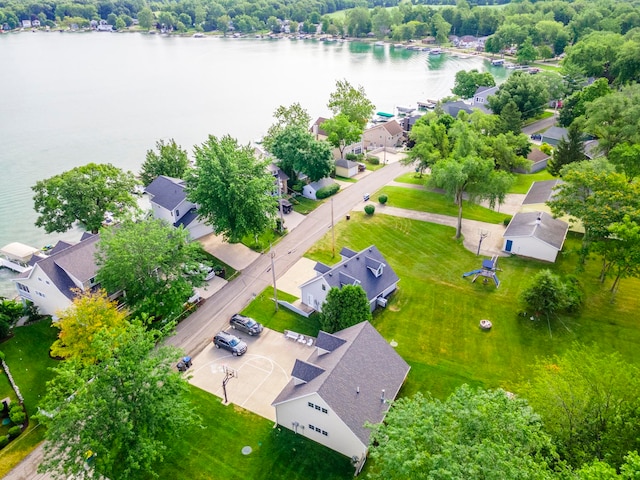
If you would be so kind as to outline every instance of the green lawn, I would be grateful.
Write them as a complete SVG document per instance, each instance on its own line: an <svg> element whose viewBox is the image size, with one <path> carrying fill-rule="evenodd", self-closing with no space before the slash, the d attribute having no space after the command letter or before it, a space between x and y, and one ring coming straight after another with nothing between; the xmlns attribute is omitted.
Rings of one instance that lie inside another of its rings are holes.
<svg viewBox="0 0 640 480"><path fill-rule="evenodd" d="M546 323L532 321L520 315L519 294L536 272L546 267L560 273L575 273L576 255L572 253L561 254L555 265L513 257L500 258L499 265L500 288L462 278L462 273L480 267L480 259L453 239L454 230L449 227L382 215L367 216L357 212L349 223L341 222L336 227L337 244L358 250L373 244L377 246L400 277L399 289L391 298L386 309L379 309L374 316L374 325L386 339L398 342L398 351L413 367L401 394L406 395L428 390L441 399L462 383L516 390L516 385L531 373L530 368L536 357L560 353L576 340L586 343L596 342L605 351L618 351L628 361L640 364L640 330L637 323L637 313L640 309L640 280L630 279L624 281L615 303L610 303L610 293L597 282L598 262L594 260L580 277L587 292L588 301L579 315L562 317L552 323L553 338L549 334ZM309 258L331 264L331 236L327 235L308 254ZM489 332L478 328L479 319L491 319L494 326ZM569 252L579 246L579 238L569 236L565 249Z"/></svg>
<svg viewBox="0 0 640 480"><path fill-rule="evenodd" d="M395 178L394 181L401 183L405 183L415 185L424 185L429 177L429 176L425 174L421 175L416 172L407 172Z"/></svg>
<svg viewBox="0 0 640 480"><path fill-rule="evenodd" d="M275 312L275 304L273 294L273 287L267 287L264 291L253 300L241 313L254 319L271 329L281 332L287 329L310 336L317 336L320 326L317 314L312 314L308 319L281 306ZM277 299L292 302L298 298L279 290Z"/></svg>
<svg viewBox="0 0 640 480"><path fill-rule="evenodd" d="M544 169L538 172L529 174L515 174L516 179L514 183L508 193L523 194L528 193L530 187L533 182L538 181L550 180L556 178L549 173L546 169Z"/></svg>
<svg viewBox="0 0 640 480"><path fill-rule="evenodd" d="M49 356L49 348L57 336L58 331L51 327L51 320L43 320L36 323L22 327L15 328L13 337L0 345L0 349L6 354L6 360L14 379L24 398L27 412L30 417L37 412L37 406L46 389L46 382L54 376L49 369L58 363ZM35 420L31 419L28 428L23 434L0 451L0 478L25 457L44 437L44 430ZM12 400L16 400L15 395L11 394Z"/></svg>
<svg viewBox="0 0 640 480"><path fill-rule="evenodd" d="M352 478L353 472L349 459L282 427L274 428L273 422L233 405L226 406L221 403L220 399L197 388L191 387L193 403L202 419L202 426L195 426L185 438L173 442L171 451L167 452L166 460L159 470L159 478L168 479L187 478L191 480L233 480L248 479L327 480ZM248 456L240 452L245 445L251 447L252 451Z"/></svg>
<svg viewBox="0 0 640 480"><path fill-rule="evenodd" d="M293 210L298 213L306 215L322 204L321 201L312 200L307 198L300 195L293 198L289 200L293 205Z"/></svg>
<svg viewBox="0 0 640 480"><path fill-rule="evenodd" d="M458 211L458 207L454 204L452 200L443 194L431 191L399 187L387 186L370 196L373 199L377 199L382 193L388 196L387 205L394 207L453 216L457 217ZM502 223L509 215L497 212L466 201L463 201L463 218L491 223Z"/></svg>

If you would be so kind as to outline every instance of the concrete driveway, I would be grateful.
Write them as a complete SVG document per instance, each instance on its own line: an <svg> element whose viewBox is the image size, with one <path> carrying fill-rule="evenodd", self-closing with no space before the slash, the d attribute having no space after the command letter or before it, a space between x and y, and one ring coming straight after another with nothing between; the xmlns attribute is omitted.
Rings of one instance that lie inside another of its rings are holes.
<svg viewBox="0 0 640 480"><path fill-rule="evenodd" d="M240 243L232 244L223 240L222 236L210 234L198 239L198 240L206 251L236 270L243 270L254 262L260 255L244 245Z"/></svg>
<svg viewBox="0 0 640 480"><path fill-rule="evenodd" d="M286 339L282 333L265 328L260 337L253 337L234 331L236 335L248 344L248 350L243 356L236 357L226 350L215 348L211 342L206 348L193 359L193 366L184 374L191 376L190 383L225 400L222 385L225 374L225 367L233 369L237 372L237 378L231 378L226 386L227 397L230 402L271 420L275 421L275 410L270 404L289 381L293 366L297 358L306 360L314 347Z"/></svg>

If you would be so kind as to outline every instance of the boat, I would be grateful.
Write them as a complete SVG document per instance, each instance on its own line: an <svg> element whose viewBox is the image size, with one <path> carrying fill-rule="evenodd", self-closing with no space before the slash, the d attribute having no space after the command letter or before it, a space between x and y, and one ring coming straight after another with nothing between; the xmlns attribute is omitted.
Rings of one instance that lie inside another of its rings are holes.
<svg viewBox="0 0 640 480"><path fill-rule="evenodd" d="M393 47L396 48L400 49L404 48L404 45L402 44L394 44Z"/></svg>
<svg viewBox="0 0 640 480"><path fill-rule="evenodd" d="M503 59L495 59L491 61L491 64L494 66L504 66L505 62L505 60Z"/></svg>
<svg viewBox="0 0 640 480"><path fill-rule="evenodd" d="M37 255L41 251L36 248L16 242L14 242L4 246L0 250L0 267L4 267L17 272L22 273L32 268L29 263L34 255Z"/></svg>
<svg viewBox="0 0 640 480"><path fill-rule="evenodd" d="M385 44L385 42L381 41L376 41L374 44L374 46L384 46Z"/></svg>
<svg viewBox="0 0 640 480"><path fill-rule="evenodd" d="M399 114L407 115L413 113L416 109L416 107L402 106L396 106L396 108Z"/></svg>
<svg viewBox="0 0 640 480"><path fill-rule="evenodd" d="M433 48L429 51L429 55L432 55L437 56L435 55L440 55L443 53L442 49L438 48Z"/></svg>
<svg viewBox="0 0 640 480"><path fill-rule="evenodd" d="M425 110L431 110L435 108L437 103L436 101L427 99L426 101L419 101L417 102L418 110L424 111Z"/></svg>

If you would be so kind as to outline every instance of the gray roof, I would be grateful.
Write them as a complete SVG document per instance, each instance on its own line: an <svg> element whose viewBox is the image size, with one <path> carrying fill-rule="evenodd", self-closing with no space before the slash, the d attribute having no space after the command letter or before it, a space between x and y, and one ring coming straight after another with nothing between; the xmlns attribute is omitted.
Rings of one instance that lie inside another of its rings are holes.
<svg viewBox="0 0 640 480"><path fill-rule="evenodd" d="M318 191L319 189L335 184L334 180L328 177L326 177L311 183L309 185L314 191Z"/></svg>
<svg viewBox="0 0 640 480"><path fill-rule="evenodd" d="M568 130L565 128L554 126L550 127L542 134L544 138L556 139L557 140L566 139L568 135Z"/></svg>
<svg viewBox="0 0 640 480"><path fill-rule="evenodd" d="M357 168L358 167L358 163L345 159L342 158L335 161L335 165L339 167L347 168L348 169L353 168Z"/></svg>
<svg viewBox="0 0 640 480"><path fill-rule="evenodd" d="M475 92L473 97L477 96L481 96L486 99L489 96L493 95L498 91L499 87L497 86L479 86Z"/></svg>
<svg viewBox="0 0 640 480"><path fill-rule="evenodd" d="M180 203L186 199L185 187L185 183L183 180L171 177L161 175L155 179L145 188L145 192L151 196L150 201L168 210L174 210Z"/></svg>
<svg viewBox="0 0 640 480"><path fill-rule="evenodd" d="M533 182L525 198L522 203L524 205L545 203L553 198L555 193L554 188L558 185L563 183L563 181L559 179L554 179L550 180Z"/></svg>
<svg viewBox="0 0 640 480"><path fill-rule="evenodd" d="M451 102L447 102L441 105L444 112L454 117L457 117L458 113L462 110L468 113L473 113L473 108L469 105L462 101L453 101Z"/></svg>
<svg viewBox="0 0 640 480"><path fill-rule="evenodd" d="M325 372L325 370L312 364L296 359L292 372L291 376L300 380L304 382L309 382Z"/></svg>
<svg viewBox="0 0 640 480"><path fill-rule="evenodd" d="M367 446L371 431L363 426L366 422L377 423L382 421L389 407L388 401L394 400L409 371L410 367L394 350L369 322L362 322L332 335L345 341L330 353L320 354L316 348L305 362L324 370L321 374L306 383L297 384L291 379L271 405L276 405L315 393L319 395L331 409L354 433Z"/></svg>
<svg viewBox="0 0 640 480"><path fill-rule="evenodd" d="M561 220L555 219L550 215L545 212L519 212L512 219L502 237L534 237L561 251L569 226L567 223Z"/></svg>
<svg viewBox="0 0 640 480"><path fill-rule="evenodd" d="M53 254L36 262L36 263L67 298L72 299L76 296L71 289L78 288L70 276L74 277L84 284L96 275L98 268L95 261L96 245L99 239L99 235L83 236L83 240L76 244L60 250ZM29 272L25 272L24 276L29 276Z"/></svg>
<svg viewBox="0 0 640 480"><path fill-rule="evenodd" d="M340 288L344 285L358 283L365 291L370 302L388 288L399 281L399 278L376 247L372 245L359 252L344 248L341 252L343 260L328 270L324 264L318 263L315 268L321 275L330 287ZM371 269L373 265L382 266L382 274L377 277ZM304 283L301 287L317 280L318 276Z"/></svg>
<svg viewBox="0 0 640 480"><path fill-rule="evenodd" d="M317 337L316 342L316 347L324 351L332 352L347 341L335 335L320 331Z"/></svg>
<svg viewBox="0 0 640 480"><path fill-rule="evenodd" d="M550 157L550 155L544 152L537 148L532 148L530 152L527 156L527 159L533 162L534 164L539 162L548 160Z"/></svg>

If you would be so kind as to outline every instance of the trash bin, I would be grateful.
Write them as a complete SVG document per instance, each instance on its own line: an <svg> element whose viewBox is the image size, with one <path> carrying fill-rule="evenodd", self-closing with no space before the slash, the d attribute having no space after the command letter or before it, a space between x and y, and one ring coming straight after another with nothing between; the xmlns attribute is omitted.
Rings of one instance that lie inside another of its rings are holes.
<svg viewBox="0 0 640 480"><path fill-rule="evenodd" d="M350 216L348 213L346 216L346 220L350 220Z"/></svg>
<svg viewBox="0 0 640 480"><path fill-rule="evenodd" d="M363 196L363 200L366 201L367 201L371 198L370 197L369 193L365 193Z"/></svg>
<svg viewBox="0 0 640 480"><path fill-rule="evenodd" d="M190 356L185 356L186 357L183 357L182 361L185 365L187 369L188 368L192 366L192 360Z"/></svg>
<svg viewBox="0 0 640 480"><path fill-rule="evenodd" d="M185 372L187 369L187 367L183 361L179 361L181 362L178 362L177 367L178 371L183 372Z"/></svg>

